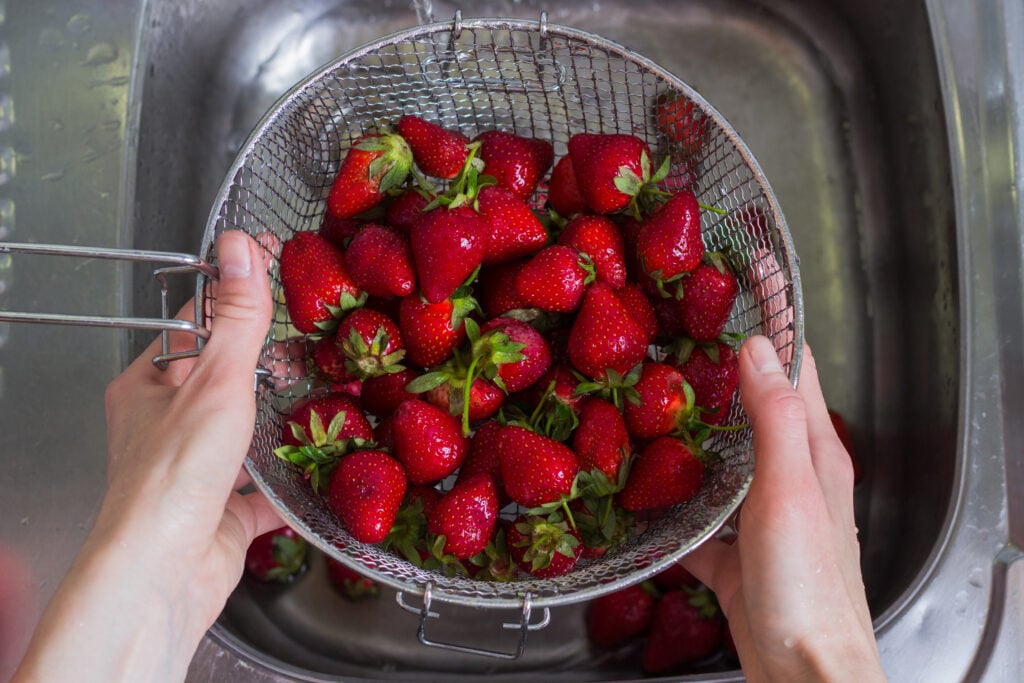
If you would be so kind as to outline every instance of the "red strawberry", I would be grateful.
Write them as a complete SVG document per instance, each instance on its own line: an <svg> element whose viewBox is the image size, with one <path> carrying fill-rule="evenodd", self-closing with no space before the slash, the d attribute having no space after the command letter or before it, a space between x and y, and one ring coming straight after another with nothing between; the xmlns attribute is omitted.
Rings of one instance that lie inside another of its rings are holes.
<svg viewBox="0 0 1024 683"><path fill-rule="evenodd" d="M624 510L635 511L662 508L682 503L695 495L703 482L704 465L684 443L674 437L659 437L648 444L633 462L625 487L619 495L619 501Z"/></svg>
<svg viewBox="0 0 1024 683"><path fill-rule="evenodd" d="M563 245L553 245L542 250L531 258L520 270L515 282L516 294L527 306L538 308L545 311L567 313L576 310L582 300L588 284L594 280L593 266L577 249Z"/></svg>
<svg viewBox="0 0 1024 683"><path fill-rule="evenodd" d="M664 284L678 280L681 275L692 271L699 266L704 252L701 230L700 207L693 194L686 190L681 190L670 198L650 217L643 223L637 236L637 257L644 274L649 277L662 289Z"/></svg>
<svg viewBox="0 0 1024 683"><path fill-rule="evenodd" d="M548 199L551 208L561 216L565 218L570 218L577 214L587 211L587 205L578 188L571 157L567 155L561 158L555 165L549 180Z"/></svg>
<svg viewBox="0 0 1024 683"><path fill-rule="evenodd" d="M548 239L547 230L527 204L510 190L501 186L488 186L480 189L477 199L477 210L487 223L488 227L483 256L483 263L489 265L509 261L535 253L544 247Z"/></svg>
<svg viewBox="0 0 1024 683"><path fill-rule="evenodd" d="M566 363L552 366L523 396L524 402L531 407L530 425L535 431L558 441L566 441L579 424L578 414L585 396L576 392L580 382Z"/></svg>
<svg viewBox="0 0 1024 683"><path fill-rule="evenodd" d="M710 131L710 121L703 111L696 106L694 102L673 91L658 98L655 105L655 117L658 128L686 155L697 155L704 145Z"/></svg>
<svg viewBox="0 0 1024 683"><path fill-rule="evenodd" d="M406 477L401 464L382 450L360 450L352 453L341 459L330 481L326 499L328 507L336 514L350 534L358 541L365 543L378 543L384 540L394 523L407 486Z"/></svg>
<svg viewBox="0 0 1024 683"><path fill-rule="evenodd" d="M739 293L739 284L723 257L716 255L710 258L710 264L701 264L682 282L683 294L677 305L677 310L680 322L687 336L699 342L709 342L715 340L723 331L732 311L733 305Z"/></svg>
<svg viewBox="0 0 1024 683"><path fill-rule="evenodd" d="M408 235L413 224L419 219L430 200L418 191L408 190L391 199L386 209L385 222L388 226Z"/></svg>
<svg viewBox="0 0 1024 683"><path fill-rule="evenodd" d="M410 400L402 403L388 419L387 439L384 443L405 468L409 482L415 485L436 482L453 473L465 459L468 448L468 440L463 436L459 422L446 411L421 400Z"/></svg>
<svg viewBox="0 0 1024 683"><path fill-rule="evenodd" d="M506 393L492 383L481 377L476 377L469 389L469 404L467 414L468 422L474 423L492 416L497 413L505 403ZM450 380L426 391L424 395L425 400L457 417L462 417L465 398L465 378L452 377Z"/></svg>
<svg viewBox="0 0 1024 683"><path fill-rule="evenodd" d="M492 538L499 511L497 494L494 483L486 473L480 473L457 484L435 504L428 518L428 531L435 536L444 536L443 554L453 556L459 559L467 559L481 553Z"/></svg>
<svg viewBox="0 0 1024 683"><path fill-rule="evenodd" d="M427 302L436 304L451 296L455 291L481 263L488 230L487 223L469 206L459 206L455 208L439 207L424 213L412 227L410 237L417 273L422 293Z"/></svg>
<svg viewBox="0 0 1024 683"><path fill-rule="evenodd" d="M361 406L368 413L382 419L388 416L404 401L416 398L415 394L408 392L405 387L420 374L412 369L402 369L395 373L387 373L374 377L370 377L363 381L361 392Z"/></svg>
<svg viewBox="0 0 1024 683"><path fill-rule="evenodd" d="M578 215L570 221L559 236L558 244L571 246L587 256L593 264L597 279L607 283L615 290L624 286L627 276L625 258L625 248L622 236L617 225L605 216Z"/></svg>
<svg viewBox="0 0 1024 683"><path fill-rule="evenodd" d="M351 219L343 219L335 217L329 212L325 212L322 218L321 224L318 230L319 234L337 246L343 249L346 248L349 242L359 229L364 225L362 221Z"/></svg>
<svg viewBox="0 0 1024 683"><path fill-rule="evenodd" d="M355 601L370 597L378 597L380 593L380 587L376 582L353 569L330 557L325 557L329 581L347 599Z"/></svg>
<svg viewBox="0 0 1024 683"><path fill-rule="evenodd" d="M658 333L658 320L654 308L640 286L635 282L627 281L623 287L615 292L632 316L645 332L648 342L652 341Z"/></svg>
<svg viewBox="0 0 1024 683"><path fill-rule="evenodd" d="M421 170L428 175L448 180L455 178L463 167L469 154L465 146L470 142L466 136L456 131L446 129L439 125L414 115L405 115L400 118L397 125L398 133L405 139L412 151L414 160Z"/></svg>
<svg viewBox="0 0 1024 683"><path fill-rule="evenodd" d="M283 243L279 259L280 277L288 313L292 324L300 333L311 334L329 328L345 309L357 307L365 298L365 294L353 281L344 264L344 254L340 249L318 233L310 232L299 232Z"/></svg>
<svg viewBox="0 0 1024 683"><path fill-rule="evenodd" d="M707 591L690 591L676 590L663 595L656 605L643 654L642 663L645 674L660 674L667 673L685 664L698 661L711 656L717 651L722 641L722 617L711 593Z"/></svg>
<svg viewBox="0 0 1024 683"><path fill-rule="evenodd" d="M602 472L608 481L614 484L619 480L620 467L630 452L630 440L622 414L614 405L598 397L590 397L583 403L579 417L579 425L573 435L573 449L579 461L581 471L588 472L595 470Z"/></svg>
<svg viewBox="0 0 1024 683"><path fill-rule="evenodd" d="M412 153L402 136L393 134L366 135L358 140L347 151L332 185L327 201L328 211L337 218L350 218L375 206L385 198L389 190L402 184L407 176L412 165Z"/></svg>
<svg viewBox="0 0 1024 683"><path fill-rule="evenodd" d="M541 180L553 163L554 154L552 144L546 141L534 138L528 138L505 132L490 130L479 134L474 141L480 141L479 158L484 161L484 173L497 179L498 185L507 189L524 201L529 200Z"/></svg>
<svg viewBox="0 0 1024 683"><path fill-rule="evenodd" d="M652 577L652 581L657 588L666 592L687 587L693 589L697 588L702 584L685 567L677 562Z"/></svg>
<svg viewBox="0 0 1024 683"><path fill-rule="evenodd" d="M651 179L651 153L647 144L636 136L625 134L601 134L577 133L570 138L568 146L578 189L590 209L595 213L606 214L622 210L640 195L641 190Z"/></svg>
<svg viewBox="0 0 1024 683"><path fill-rule="evenodd" d="M399 308L398 322L406 345L407 359L420 367L429 368L442 363L465 338L464 318L477 306L473 297L460 296L437 303L429 303L414 294L402 299Z"/></svg>
<svg viewBox="0 0 1024 683"><path fill-rule="evenodd" d="M480 425L477 429L472 438L468 454L458 472L457 482L465 481L477 474L483 473L489 475L494 483L499 497L499 502L503 508L507 502L503 487L498 449L498 441L503 425L496 420L489 420Z"/></svg>
<svg viewBox="0 0 1024 683"><path fill-rule="evenodd" d="M383 313L364 307L352 311L339 323L337 331L337 342L347 358L346 367L356 377L364 379L398 371L402 369L399 363L405 355L404 344L401 333L396 323Z"/></svg>
<svg viewBox="0 0 1024 683"><path fill-rule="evenodd" d="M590 642L600 648L614 648L646 632L652 620L655 607L655 598L640 584L637 584L600 596L592 601L587 617L587 632Z"/></svg>
<svg viewBox="0 0 1024 683"><path fill-rule="evenodd" d="M314 489L319 490L323 478L351 447L351 440L369 441L373 436L372 428L357 404L348 394L332 393L311 399L296 406L290 413L281 438L282 445L274 451L278 457L301 467L309 478Z"/></svg>
<svg viewBox="0 0 1024 683"><path fill-rule="evenodd" d="M647 353L647 335L612 289L604 283L596 282L589 287L577 317L570 330L568 342L568 355L574 367L585 375L596 380L606 379L609 368L620 375L624 375L634 366L645 358Z"/></svg>
<svg viewBox="0 0 1024 683"><path fill-rule="evenodd" d="M550 578L566 574L574 568L581 554L583 547L578 531L570 526L558 512L546 517L524 515L514 520L508 529L506 542L510 556L518 568L536 578Z"/></svg>
<svg viewBox="0 0 1024 683"><path fill-rule="evenodd" d="M709 425L722 425L727 418L733 397L739 383L738 354L729 346L721 342L715 342L708 345L695 345L686 357L676 366L693 389L696 406L700 409L700 420Z"/></svg>
<svg viewBox="0 0 1024 683"><path fill-rule="evenodd" d="M639 379L634 386L636 400L626 402L624 412L626 425L631 435L641 439L649 439L670 434L686 426L692 414L692 406L688 402L684 377L679 370L665 363L649 361L643 363Z"/></svg>
<svg viewBox="0 0 1024 683"><path fill-rule="evenodd" d="M305 540L289 527L283 526L275 530L256 537L247 549L245 557L245 568L248 575L262 581L288 582L301 571L305 563L307 548Z"/></svg>
<svg viewBox="0 0 1024 683"><path fill-rule="evenodd" d="M495 318L515 309L529 308L526 302L521 299L516 291L515 281L526 262L524 259L482 268L479 275L476 288L480 302L481 307L488 318Z"/></svg>
<svg viewBox="0 0 1024 683"><path fill-rule="evenodd" d="M511 318L493 318L481 327L482 336L478 345L481 349L499 335L503 335L513 344L522 346L519 350L520 360L496 363L496 380L509 394L521 391L535 384L551 365L551 353L547 342L542 335L527 323ZM485 358L496 359L485 355Z"/></svg>
<svg viewBox="0 0 1024 683"><path fill-rule="evenodd" d="M331 383L342 384L355 380L354 376L346 366L347 357L339 345L335 333L317 339L313 344L309 352L309 359L314 373Z"/></svg>
<svg viewBox="0 0 1024 683"><path fill-rule="evenodd" d="M407 238L396 230L375 224L366 224L353 236L345 253L345 264L354 282L370 295L383 297L408 295L414 290L416 281L412 254Z"/></svg>
<svg viewBox="0 0 1024 683"><path fill-rule="evenodd" d="M498 448L503 483L510 498L524 507L531 508L557 501L570 493L573 481L579 469L579 463L574 453L563 444L519 426L507 425L501 431L498 437Z"/></svg>

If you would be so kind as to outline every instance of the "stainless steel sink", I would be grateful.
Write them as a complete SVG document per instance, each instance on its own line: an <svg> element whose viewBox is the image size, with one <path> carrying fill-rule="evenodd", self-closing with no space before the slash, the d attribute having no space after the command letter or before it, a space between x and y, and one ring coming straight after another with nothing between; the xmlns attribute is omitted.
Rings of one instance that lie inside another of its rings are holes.
<svg viewBox="0 0 1024 683"><path fill-rule="evenodd" d="M696 87L737 129L755 154L780 200L801 258L808 338L814 349L829 404L848 418L866 475L855 491L865 580L885 666L893 680L950 680L987 672L994 681L1017 665L1021 613L989 606L989 595L1020 598L1021 573L1006 545L1008 518L1005 467L1013 425L1008 389L1023 365L1012 333L1021 331L1020 207L999 190L1024 189L1012 170L1019 143L1022 60L1007 48L1015 26L1024 28L1024 12L1010 2L972 10L957 2L670 0L599 2L486 1L461 8L473 16L537 17L546 8L550 21L595 32L643 53ZM118 87L121 99L85 110L100 119L108 107L120 121L106 195L81 228L18 226L18 240L77 241L195 252L223 174L254 123L289 86L323 63L369 40L416 23L421 18L406 1L319 0L263 1L150 0L140 4L79 1L9 11L0 31L57 21L65 53L79 28L81 69L106 30L119 69L95 75L84 93ZM511 664L427 648L415 641L416 620L388 598L351 606L328 588L322 557L314 557L309 572L286 590L243 582L197 654L189 678L194 681L476 678L484 674L504 680L630 680L642 674L630 661L591 657L581 628L585 605L553 610L553 625L531 636L525 657ZM83 496L78 509L54 513L23 491L38 485L28 469L30 447L60 436L33 436L22 423L5 428L1 444L16 460L0 528L48 583L37 591L44 601L77 544L102 490L101 385L149 339L85 332L86 346L49 332L13 334L0 351L0 368L5 369L4 414L46 405L81 363L92 369L63 404L86 436L72 459L87 475L76 480L56 466L45 474ZM117 269L79 277L72 307L95 301L111 311L156 316L159 296L146 270ZM510 615L444 607L439 635L501 647L500 623ZM39 297L14 280L0 301L22 307L60 303L56 285L33 269L26 275ZM61 349L55 368L28 375L13 365L14 353L47 347ZM0 197L28 207L44 207L46 195L30 184L0 185ZM15 41L13 76L48 42ZM723 659L692 679L732 680L741 676ZM35 162L34 175L59 188L58 165ZM20 110L13 144L46 139L43 131L23 130ZM48 529L42 542L26 528L43 513ZM457 6L436 1L432 16L448 20ZM89 182L74 177L71 196L88 197ZM35 107L52 112L63 104L35 96ZM59 559L40 553L61 543Z"/></svg>

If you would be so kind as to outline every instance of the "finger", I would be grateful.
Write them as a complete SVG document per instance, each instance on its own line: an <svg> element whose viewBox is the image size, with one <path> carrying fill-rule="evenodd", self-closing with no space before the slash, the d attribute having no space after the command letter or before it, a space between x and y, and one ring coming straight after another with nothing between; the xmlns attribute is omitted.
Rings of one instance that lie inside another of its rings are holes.
<svg viewBox="0 0 1024 683"><path fill-rule="evenodd" d="M152 363L153 358L163 353L163 335L159 333L144 350L128 367L123 374L133 379L130 383L145 382L178 387L188 375L195 362L194 358L186 358L170 363L166 369L161 369ZM196 336L190 333L180 332L170 332L168 336L168 353L178 353L196 349ZM194 297L184 304L175 315L173 319L192 322L196 320Z"/></svg>
<svg viewBox="0 0 1024 683"><path fill-rule="evenodd" d="M756 336L748 339L740 349L740 380L741 400L751 422L756 459L755 468L755 481L761 480L762 485L775 485L798 486L802 483L817 485L810 459L807 428L807 413L804 399L793 387L781 364L771 343L764 337Z"/></svg>
<svg viewBox="0 0 1024 683"><path fill-rule="evenodd" d="M830 418L821 388L815 360L809 346L805 345L798 391L804 398L808 416L807 426L812 462L833 518L846 527L852 529L854 522L853 497L853 470L850 457L840 441Z"/></svg>
<svg viewBox="0 0 1024 683"><path fill-rule="evenodd" d="M255 491L245 494L234 493L229 499L226 507L241 523L245 534L243 550L251 544L252 540L259 536L284 526L285 522L281 518L270 501L260 492Z"/></svg>
<svg viewBox="0 0 1024 683"><path fill-rule="evenodd" d="M739 560L737 547L716 538L710 538L679 560L680 564L702 583L714 592L723 606L728 603L739 586L740 581Z"/></svg>

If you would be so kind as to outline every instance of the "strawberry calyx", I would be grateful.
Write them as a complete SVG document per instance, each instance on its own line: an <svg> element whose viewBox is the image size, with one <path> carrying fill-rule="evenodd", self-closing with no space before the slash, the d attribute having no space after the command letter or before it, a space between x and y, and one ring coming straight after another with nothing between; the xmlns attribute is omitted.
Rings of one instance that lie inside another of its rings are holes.
<svg viewBox="0 0 1024 683"><path fill-rule="evenodd" d="M428 524L424 508L424 502L422 498L407 495L406 500L399 509L396 519L382 545L383 549L394 551L418 567L424 568L424 556L428 549L426 542Z"/></svg>
<svg viewBox="0 0 1024 683"><path fill-rule="evenodd" d="M697 609L698 614L702 619L709 620L718 618L721 614L721 609L713 592L702 586L697 588L690 586L684 585L679 588L688 596L688 603Z"/></svg>
<svg viewBox="0 0 1024 683"><path fill-rule="evenodd" d="M557 379L552 379L545 389L532 412L525 420L526 426L534 431L557 441L565 441L579 425L579 417L571 405L559 398L556 392Z"/></svg>
<svg viewBox="0 0 1024 683"><path fill-rule="evenodd" d="M558 553L574 561L577 555L576 548L580 545L580 541L576 536L569 532L570 526L559 510L546 516L528 514L514 522L516 530L522 535L514 544L515 547L525 549L522 555L523 562L528 564L532 573L548 568Z"/></svg>
<svg viewBox="0 0 1024 683"><path fill-rule="evenodd" d="M379 153L368 166L368 174L370 179L378 179L378 191L382 193L387 192L402 185L413 167L413 158L411 149L403 137L396 133L387 132L372 136L366 136L354 147L362 151Z"/></svg>
<svg viewBox="0 0 1024 683"><path fill-rule="evenodd" d="M344 289L341 293L337 304L324 304L331 318L314 323L318 331L308 334L309 340L315 340L336 330L341 319L349 312L364 306L368 298L368 294L364 291L360 291L359 296L353 296L351 292Z"/></svg>
<svg viewBox="0 0 1024 683"><path fill-rule="evenodd" d="M467 157L462 168L452 181L448 189L444 192L437 192L433 186L417 175L417 182L423 190L430 194L434 197L422 210L426 212L442 206L452 209L462 206L469 206L477 211L477 201L480 190L485 187L497 184L497 179L493 176L484 174L484 162L478 155L481 146L481 142L473 142L466 145Z"/></svg>
<svg viewBox="0 0 1024 683"><path fill-rule="evenodd" d="M306 559L307 547L306 541L300 537L294 537L278 534L272 537L272 557L276 566L269 569L264 578L284 583L289 581L302 570Z"/></svg>
<svg viewBox="0 0 1024 683"><path fill-rule="evenodd" d="M482 551L467 561L474 567L479 568L480 572L474 576L480 579L502 582L510 582L514 577L514 565L509 554L507 544L507 535L503 527L496 531L492 539Z"/></svg>
<svg viewBox="0 0 1024 683"><path fill-rule="evenodd" d="M388 374L395 374L405 369L401 363L406 353L404 348L388 351L391 341L391 337L383 326L380 326L369 341L353 326L347 339L339 340L339 345L347 358L345 365L347 370L361 380Z"/></svg>
<svg viewBox="0 0 1024 683"><path fill-rule="evenodd" d="M310 482L315 491L321 491L342 456L356 450L376 448L375 442L356 437L338 438L346 420L346 411L341 410L335 415L326 428L316 410L309 413L309 432L300 424L293 421L287 422L291 432L300 445L286 445L278 447L274 452L278 458L301 467L304 475Z"/></svg>
<svg viewBox="0 0 1024 683"><path fill-rule="evenodd" d="M621 411L624 407L624 400L638 405L641 399L635 387L640 378L642 370L642 363L638 363L624 375L611 368L606 369L605 378L601 380L592 379L574 370L573 374L580 380L574 392L578 395L594 394L610 402Z"/></svg>

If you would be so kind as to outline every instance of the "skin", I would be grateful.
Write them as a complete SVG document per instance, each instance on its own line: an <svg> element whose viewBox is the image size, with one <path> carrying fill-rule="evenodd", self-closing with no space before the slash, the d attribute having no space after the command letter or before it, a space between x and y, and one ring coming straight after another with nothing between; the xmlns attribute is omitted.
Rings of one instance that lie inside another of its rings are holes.
<svg viewBox="0 0 1024 683"><path fill-rule="evenodd" d="M684 566L716 593L730 626L744 672L750 682L773 681L884 681L862 579L853 504L853 472L850 458L838 438L829 419L811 350L805 347L804 363L798 390L794 389L780 366L775 350L765 337L749 338L740 351L740 387L743 404L753 425L756 460L754 479L739 515L738 536L733 545L713 538L683 560Z"/></svg>
<svg viewBox="0 0 1024 683"><path fill-rule="evenodd" d="M211 338L197 361L177 361L164 373L151 365L158 341L108 387L109 489L84 547L44 613L14 681L181 681L204 633L215 620L242 574L246 549L253 539L282 525L264 497L236 492L247 482L240 467L250 444L254 420L253 374L273 310L260 246L240 233L226 233L218 243L220 279ZM792 388L768 340L752 337L740 353L742 396L755 433L756 475L740 516L740 533L734 546L712 539L685 559L686 568L715 591L730 622L745 673L750 681L883 681L862 583L852 501L852 467L828 419L809 350L799 391ZM175 339L174 347L185 349L192 341Z"/></svg>

